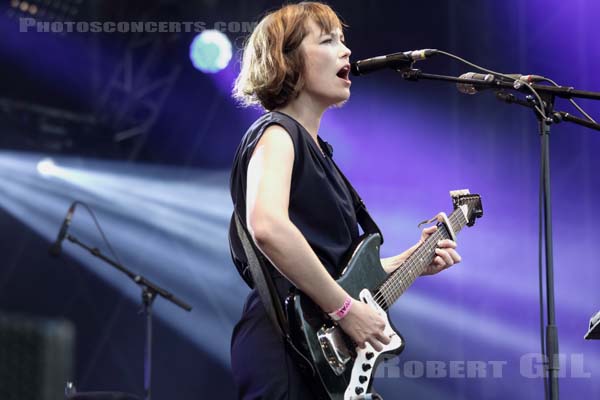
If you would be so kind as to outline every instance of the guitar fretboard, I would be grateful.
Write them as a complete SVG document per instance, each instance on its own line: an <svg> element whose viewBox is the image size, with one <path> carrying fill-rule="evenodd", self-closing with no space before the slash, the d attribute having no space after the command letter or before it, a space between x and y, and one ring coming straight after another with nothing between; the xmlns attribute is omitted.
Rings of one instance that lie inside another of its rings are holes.
<svg viewBox="0 0 600 400"><path fill-rule="evenodd" d="M382 308L386 310L402 295L424 271L428 265L432 262L436 255L435 250L439 241L445 239L452 238L444 224L438 224L438 228L436 232L429 236L426 240L397 270L393 272L377 291L375 299ZM448 218L453 231L457 234L467 223L464 214L458 207Z"/></svg>

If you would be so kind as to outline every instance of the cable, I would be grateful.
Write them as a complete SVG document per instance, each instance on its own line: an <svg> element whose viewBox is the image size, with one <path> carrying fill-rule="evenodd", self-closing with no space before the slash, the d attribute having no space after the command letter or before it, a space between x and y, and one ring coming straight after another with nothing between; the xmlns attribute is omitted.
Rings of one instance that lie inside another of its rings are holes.
<svg viewBox="0 0 600 400"><path fill-rule="evenodd" d="M445 55L451 58L455 59L472 67L488 73L508 79L516 83L517 79L508 75L491 70L480 66L466 60L458 56L446 52L441 50L437 50L437 53ZM587 113L571 98L567 100L569 100L579 112L580 112L590 121L596 123L596 121ZM528 83L523 81L519 81L519 83L525 86L534 94L539 105L543 104L539 95L535 89ZM547 118L546 112L535 105L533 106L536 110L542 117ZM556 87L561 87L556 82L549 78L544 78L544 82L545 81L550 83Z"/></svg>
<svg viewBox="0 0 600 400"><path fill-rule="evenodd" d="M514 82L518 80L508 75L484 68L480 66L466 60L458 56L446 52L441 50L437 50L437 53L445 55L449 57L457 60L463 63L472 67L491 74L496 75ZM517 81L521 84L527 87L532 93L536 98L538 105L542 106L543 104L540 96L537 92L529 83L521 81ZM545 119L548 119L544 109L534 105L535 110Z"/></svg>
<svg viewBox="0 0 600 400"><path fill-rule="evenodd" d="M578 110L590 121L596 123L596 121L590 116L571 98L569 99L568 99L576 108ZM561 87L556 82L551 79L547 78L544 78L544 81L546 81L557 87Z"/></svg>
<svg viewBox="0 0 600 400"><path fill-rule="evenodd" d="M117 261L120 265L123 265L121 261L116 253L110 244L99 223L91 207L82 201L77 200L73 203L79 204L86 208L86 209L91 216L97 228L101 235L103 240L107 246L112 255Z"/></svg>

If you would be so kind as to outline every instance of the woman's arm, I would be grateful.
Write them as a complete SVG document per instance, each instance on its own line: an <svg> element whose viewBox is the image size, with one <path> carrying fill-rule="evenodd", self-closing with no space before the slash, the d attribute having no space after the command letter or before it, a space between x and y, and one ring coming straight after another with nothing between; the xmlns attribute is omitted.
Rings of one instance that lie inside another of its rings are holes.
<svg viewBox="0 0 600 400"><path fill-rule="evenodd" d="M273 124L265 131L252 155L247 172L247 210L246 217L249 230L259 248L286 278L310 297L325 311L335 310L345 301L346 293L328 273L302 234L289 218L288 212L292 169L294 161L294 152L292 140L282 127Z"/></svg>
<svg viewBox="0 0 600 400"><path fill-rule="evenodd" d="M290 220L288 212L292 171L294 160L294 150L291 138L283 128L277 125L272 125L266 129L252 155L247 172L246 215L247 226L257 246L280 272L319 306L324 312L331 312L341 307L348 295L329 274L300 231ZM381 349L379 342L389 343L389 339L383 335L384 320L367 306L359 301L354 301L349 313L338 323L362 348L366 340L376 348Z"/></svg>

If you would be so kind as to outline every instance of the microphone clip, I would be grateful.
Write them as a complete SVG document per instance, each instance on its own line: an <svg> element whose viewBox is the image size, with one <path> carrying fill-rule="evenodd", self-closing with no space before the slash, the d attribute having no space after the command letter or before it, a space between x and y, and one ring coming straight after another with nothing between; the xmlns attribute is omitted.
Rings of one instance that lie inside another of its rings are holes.
<svg viewBox="0 0 600 400"><path fill-rule="evenodd" d="M412 64L411 63L411 68L408 68L401 71L401 75L404 80L413 81L418 81L421 74L421 70L412 68Z"/></svg>

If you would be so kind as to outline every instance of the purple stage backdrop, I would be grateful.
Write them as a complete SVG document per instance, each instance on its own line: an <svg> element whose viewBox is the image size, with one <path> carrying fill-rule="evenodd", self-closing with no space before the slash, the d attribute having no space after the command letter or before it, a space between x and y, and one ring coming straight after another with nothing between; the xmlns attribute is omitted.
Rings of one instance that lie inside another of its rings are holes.
<svg viewBox="0 0 600 400"><path fill-rule="evenodd" d="M532 110L498 101L490 90L470 96L459 93L453 84L428 81L408 82L392 71L353 78L351 100L342 107L328 111L321 122L320 135L334 147L334 158L359 191L384 234L383 256L395 255L415 243L421 234L417 224L441 211L452 211L449 190L468 189L483 196L484 217L459 234L459 250L464 262L436 276L419 278L391 309L391 319L408 342L401 356L379 366L375 387L386 399L542 399L544 394L540 339L538 244L540 138ZM168 396L177 382L178 400L197 398L204 387L213 396L234 397L229 367L229 338L248 290L238 278L229 259L226 232L231 210L228 195L228 169L236 144L260 111L240 108L228 97L239 66L234 63L217 75L202 75L186 66L145 146L150 164L121 161L103 161L74 156L54 156L57 167L51 177L38 175L36 162L51 154L0 152L0 203L3 238L15 229L27 230L37 237L37 247L27 251L8 244L1 248L15 260L0 276L4 295L0 295L0 307L5 311L71 318L86 332L86 318L75 312L76 299L48 310L43 299L31 300L26 290L8 289L42 268L26 254L41 254L52 239L72 198L85 200L96 209L117 251L133 270L147 274L191 303L195 310L189 315L159 301L157 319L174 333L158 344L155 383L158 393ZM565 86L600 92L600 47L598 21L600 3L594 0L557 1L447 2L431 0L408 5L354 2L331 2L350 26L346 35L354 60L407 49L440 48L499 72L544 75ZM556 315L560 357L560 392L563 399L600 398L600 342L583 340L590 317L600 309L595 218L600 199L600 133L565 122L551 126L551 175ZM39 85L46 90L28 100L43 101L48 94L61 93L61 107L84 104L95 82L81 71L88 58L74 61L85 45L80 37L66 35L62 38L15 33L15 20L0 18L0 29L10 41L0 43L0 55L29 79L27 88ZM140 359L124 360L96 350L95 360L104 367L117 363L116 373L100 372L92 361L80 360L76 378L89 386L136 381L129 369L140 367ZM137 302L138 289L73 247L65 244L68 265L79 265L133 303ZM475 69L440 56L415 64L425 72L458 75ZM114 328L103 335L80 339L89 346L131 343ZM115 50L105 39L97 77L107 73L116 60ZM177 373L171 372L173 342L182 354L189 345L196 359L182 357ZM92 242L96 236L91 220L82 220L72 228ZM584 100L579 102L593 117L600 117L600 103ZM569 101L558 99L555 108L578 114ZM258 14L244 9L235 18L254 20ZM217 365L206 380L195 370ZM45 284L61 285L50 277L30 289L43 288ZM45 44L48 61L33 50ZM261 10L277 5L270 1Z"/></svg>

